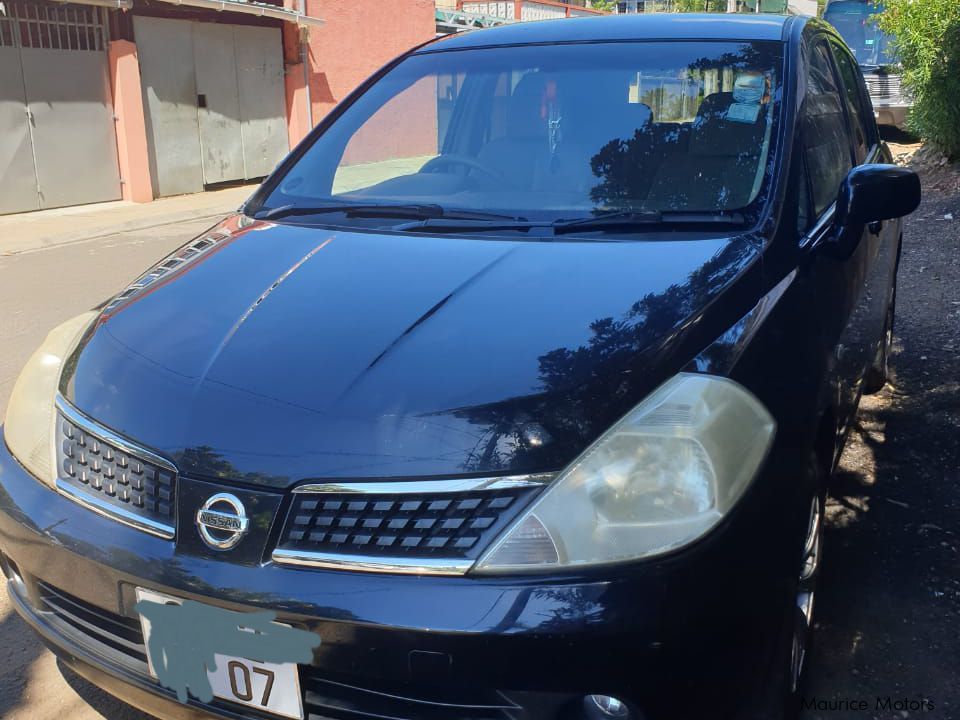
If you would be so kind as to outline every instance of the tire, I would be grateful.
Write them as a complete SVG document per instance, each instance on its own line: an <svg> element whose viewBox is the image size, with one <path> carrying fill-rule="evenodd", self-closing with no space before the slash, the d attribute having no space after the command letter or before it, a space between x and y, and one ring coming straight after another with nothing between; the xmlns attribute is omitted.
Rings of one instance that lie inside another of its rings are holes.
<svg viewBox="0 0 960 720"><path fill-rule="evenodd" d="M883 389L890 377L889 368L889 358L891 353L895 320L897 271L895 272L891 297L887 310L885 321L883 336L874 361L866 371L862 385L862 392L867 395L876 393ZM896 264L899 266L899 251Z"/></svg>
<svg viewBox="0 0 960 720"><path fill-rule="evenodd" d="M796 720L799 716L802 696L813 638L813 625L812 618L814 593L819 575L822 553L827 477L825 468L812 452L808 471L811 477L809 515L801 556L796 590L784 611L781 631L772 656L770 669L758 697L748 712L740 716L742 720ZM809 562L812 549L814 562Z"/></svg>

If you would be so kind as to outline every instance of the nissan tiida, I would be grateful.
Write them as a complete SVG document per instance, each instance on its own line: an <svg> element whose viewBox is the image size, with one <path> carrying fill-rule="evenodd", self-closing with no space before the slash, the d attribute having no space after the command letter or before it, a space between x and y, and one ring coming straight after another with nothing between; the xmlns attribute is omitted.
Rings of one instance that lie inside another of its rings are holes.
<svg viewBox="0 0 960 720"><path fill-rule="evenodd" d="M507 720L778 718L796 710L814 607L827 484L860 398L886 382L903 217L919 204L920 183L910 170L890 165L856 61L830 25L800 17L659 15L518 24L430 41L392 62L337 106L234 215L184 246L105 303L53 330L19 376L7 409L0 454L0 548L14 606L69 667L123 699L161 717ZM271 642L297 630L313 638L304 655L282 656ZM200 684L174 687L170 681L193 658L207 658ZM158 626L174 604L195 620Z"/></svg>

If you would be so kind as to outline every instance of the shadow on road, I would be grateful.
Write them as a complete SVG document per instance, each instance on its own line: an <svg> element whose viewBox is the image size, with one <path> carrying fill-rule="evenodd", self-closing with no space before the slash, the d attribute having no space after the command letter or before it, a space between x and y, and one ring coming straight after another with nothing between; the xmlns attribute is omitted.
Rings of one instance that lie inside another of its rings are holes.
<svg viewBox="0 0 960 720"><path fill-rule="evenodd" d="M947 208L957 204L954 198L932 198L907 226L898 288L897 349L892 361L896 377L881 394L864 399L831 491L821 580L816 611L817 630L807 700L866 700L870 710L809 710L804 718L830 720L873 718L960 718L960 688L957 681L960 656L960 418L959 304L960 264L957 260L955 231L942 220Z"/></svg>
<svg viewBox="0 0 960 720"><path fill-rule="evenodd" d="M26 689L30 679L30 670L37 658L46 651L38 636L33 633L10 606L10 601L6 598L2 600L7 612L0 622L0 647L4 648L5 662L0 671L0 717L5 718L25 702Z"/></svg>
<svg viewBox="0 0 960 720"><path fill-rule="evenodd" d="M920 138L909 131L905 129L901 129L890 126L879 126L881 139L885 141L904 145L909 144L915 144L921 142Z"/></svg>
<svg viewBox="0 0 960 720"><path fill-rule="evenodd" d="M57 668L67 685L85 702L93 709L109 720L153 720L153 716L148 715L137 709L124 703L98 687L92 684L67 667L62 661L57 660Z"/></svg>

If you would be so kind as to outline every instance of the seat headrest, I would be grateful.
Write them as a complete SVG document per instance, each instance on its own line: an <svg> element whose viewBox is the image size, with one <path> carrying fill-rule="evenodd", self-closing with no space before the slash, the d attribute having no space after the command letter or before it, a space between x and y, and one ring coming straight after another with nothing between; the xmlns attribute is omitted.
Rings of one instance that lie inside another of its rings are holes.
<svg viewBox="0 0 960 720"><path fill-rule="evenodd" d="M704 97L691 130L689 149L690 155L713 156L738 155L747 152L759 152L763 142L765 126L765 114L761 105L755 120L746 122L741 119L730 119L728 116L737 106L736 91L717 93Z"/></svg>
<svg viewBox="0 0 960 720"><path fill-rule="evenodd" d="M527 74L519 81L510 98L508 107L506 135L513 138L546 138L547 122L545 103L547 91L547 81L544 74L537 72Z"/></svg>
<svg viewBox="0 0 960 720"><path fill-rule="evenodd" d="M706 123L712 123L723 119L727 111L734 101L732 92L720 92L708 95L704 98L699 107L694 122L694 129Z"/></svg>

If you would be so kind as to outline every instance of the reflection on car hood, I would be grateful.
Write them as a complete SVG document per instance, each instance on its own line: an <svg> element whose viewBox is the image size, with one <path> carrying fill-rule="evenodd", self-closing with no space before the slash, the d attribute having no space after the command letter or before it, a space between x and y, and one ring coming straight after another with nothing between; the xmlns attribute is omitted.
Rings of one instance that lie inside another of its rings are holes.
<svg viewBox="0 0 960 720"><path fill-rule="evenodd" d="M61 388L74 404L104 424L175 459L183 472L281 487L306 478L400 477L557 470L689 357L677 348L700 322L705 308L756 256L746 237L609 243L520 241L382 234L244 222L234 218L221 225L222 232L151 273L105 311L73 357Z"/></svg>

